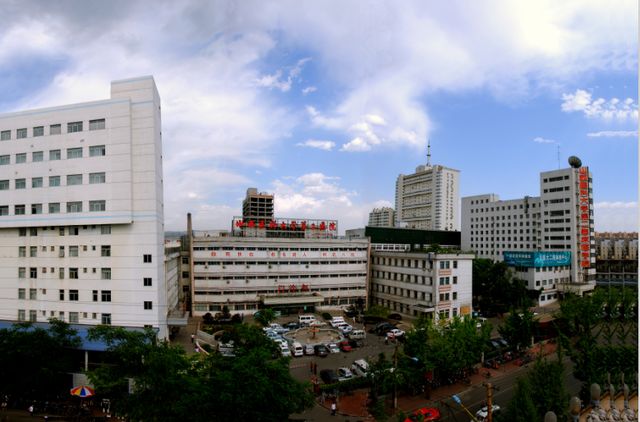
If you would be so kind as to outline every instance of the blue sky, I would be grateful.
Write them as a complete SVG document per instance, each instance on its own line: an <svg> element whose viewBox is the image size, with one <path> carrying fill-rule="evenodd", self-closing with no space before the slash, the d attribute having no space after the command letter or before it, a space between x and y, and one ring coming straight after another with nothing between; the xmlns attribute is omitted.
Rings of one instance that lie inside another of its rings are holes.
<svg viewBox="0 0 640 422"><path fill-rule="evenodd" d="M231 216L239 214L246 187L274 193L278 216L338 219L340 230L364 225L373 206L393 205L395 179L426 161L426 140L431 139L432 162L461 170L461 196L494 193L505 199L539 195L539 172L558 168L558 146L562 168L570 155L578 155L593 173L596 231L637 231L638 149L637 1L608 1L419 1L413 2L263 1L121 1L64 1L43 13L41 1L3 2L0 8L4 23L0 31L0 112L109 98L109 81L150 74L155 78L163 103L163 132L166 229L185 230L187 212L192 212L196 229L229 229Z"/></svg>

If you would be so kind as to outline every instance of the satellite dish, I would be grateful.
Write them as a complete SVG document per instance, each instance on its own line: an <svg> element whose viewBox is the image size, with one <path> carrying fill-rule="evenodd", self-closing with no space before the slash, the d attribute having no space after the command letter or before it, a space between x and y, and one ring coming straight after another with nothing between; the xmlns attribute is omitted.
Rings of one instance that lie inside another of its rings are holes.
<svg viewBox="0 0 640 422"><path fill-rule="evenodd" d="M579 168L582 166L582 162L581 161L578 157L574 156L570 156L568 160L569 165L574 168Z"/></svg>

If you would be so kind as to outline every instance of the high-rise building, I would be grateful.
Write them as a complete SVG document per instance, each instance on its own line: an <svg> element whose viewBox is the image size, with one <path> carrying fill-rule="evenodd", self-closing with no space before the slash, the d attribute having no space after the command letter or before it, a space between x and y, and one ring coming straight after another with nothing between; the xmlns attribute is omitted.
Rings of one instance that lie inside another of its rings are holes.
<svg viewBox="0 0 640 422"><path fill-rule="evenodd" d="M394 227L395 223L395 212L393 208L387 207L383 207L381 208L374 208L369 214L369 219L368 226L375 227Z"/></svg>
<svg viewBox="0 0 640 422"><path fill-rule="evenodd" d="M396 225L410 228L428 230L442 230L459 231L460 227L459 220L459 171L439 165L432 166L428 164L418 166L414 174L404 175L399 175L396 182L395 202L396 212Z"/></svg>
<svg viewBox="0 0 640 422"><path fill-rule="evenodd" d="M619 285L638 288L638 233L612 233L602 232L595 234L595 238L597 254L596 259L596 280L598 285Z"/></svg>
<svg viewBox="0 0 640 422"><path fill-rule="evenodd" d="M152 76L111 82L111 99L10 113L0 115L0 185L0 266L0 276L3 280L0 297L0 319L12 321L45 321L53 317L72 323L91 325L109 324L127 327L149 326L157 329L159 337L167 337L167 315L172 305L168 303L164 261L162 159L160 99Z"/></svg>
<svg viewBox="0 0 640 422"><path fill-rule="evenodd" d="M261 221L266 222L273 220L274 214L274 195L263 192L258 192L256 188L248 188L243 203L242 219L245 221L253 220L257 223Z"/></svg>
<svg viewBox="0 0 640 422"><path fill-rule="evenodd" d="M544 304L557 299L559 292L571 291L580 294L593 289L595 284L595 255L592 180L588 167L583 167L579 159L572 157L569 168L540 173L540 197L525 197L521 199L503 201L495 194L478 195L462 198L462 249L475 251L479 257L505 261L514 267L518 277L527 281L529 289L542 290L540 302Z"/></svg>

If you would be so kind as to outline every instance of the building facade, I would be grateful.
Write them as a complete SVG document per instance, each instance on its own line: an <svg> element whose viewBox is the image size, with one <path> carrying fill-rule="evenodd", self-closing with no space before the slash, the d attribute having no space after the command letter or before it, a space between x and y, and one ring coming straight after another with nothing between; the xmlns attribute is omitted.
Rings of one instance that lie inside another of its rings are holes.
<svg viewBox="0 0 640 422"><path fill-rule="evenodd" d="M421 165L416 168L415 173L407 175L399 175L396 182L395 204L396 214L396 225L400 227L405 225L409 228L428 230L443 230L460 231L459 216L459 171L439 165Z"/></svg>
<svg viewBox="0 0 640 422"><path fill-rule="evenodd" d="M417 317L424 314L438 321L471 314L472 310L472 264L474 255L457 253L397 252L371 249L371 304L383 306L392 311L412 317Z"/></svg>
<svg viewBox="0 0 640 422"><path fill-rule="evenodd" d="M530 289L540 290L544 285L554 287L544 290L544 301L554 300L559 292L570 291L579 294L592 290L595 285L595 246L594 233L592 179L588 167L583 167L579 161L572 161L571 168L540 173L540 197L525 197L521 199L503 201L495 194L478 195L462 198L462 249L475 251L480 258L504 260L506 255L513 253L559 252L571 262L567 265L563 259L549 266L535 267L518 266L519 277L528 281Z"/></svg>
<svg viewBox="0 0 640 422"><path fill-rule="evenodd" d="M272 221L274 217L274 195L262 192L258 192L256 188L247 188L246 196L243 202L243 206L242 217L244 221L266 222Z"/></svg>
<svg viewBox="0 0 640 422"><path fill-rule="evenodd" d="M395 209L388 207L384 207L380 208L374 208L369 214L369 219L368 226L377 227L394 227L395 223Z"/></svg>
<svg viewBox="0 0 640 422"><path fill-rule="evenodd" d="M194 232L190 243L192 247L190 252L192 283L192 308L194 316L218 312L225 306L233 313L251 315L261 308L267 307L287 313L303 312L326 309L335 309L366 300L369 242L364 240L293 238L239 237L235 236L213 237Z"/></svg>
<svg viewBox="0 0 640 422"><path fill-rule="evenodd" d="M638 233L596 233L595 237L597 254L596 259L596 283L599 285L617 285L637 288L638 284Z"/></svg>
<svg viewBox="0 0 640 422"><path fill-rule="evenodd" d="M0 319L12 321L47 321L51 316L75 324L110 324L127 327L153 326L161 337L167 337L168 291L165 278L164 250L161 119L160 99L152 76L111 82L111 99L0 115L0 191L0 262L0 275L3 280L0 298Z"/></svg>

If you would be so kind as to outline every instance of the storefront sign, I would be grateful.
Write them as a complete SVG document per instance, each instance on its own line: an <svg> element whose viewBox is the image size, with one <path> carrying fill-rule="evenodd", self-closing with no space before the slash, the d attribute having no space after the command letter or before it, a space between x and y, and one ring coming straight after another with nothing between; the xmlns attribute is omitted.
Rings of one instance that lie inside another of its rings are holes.
<svg viewBox="0 0 640 422"><path fill-rule="evenodd" d="M571 265L571 252L567 251L549 252L525 252L507 251L503 253L503 258L505 263L510 266L515 266L531 268L566 266Z"/></svg>

